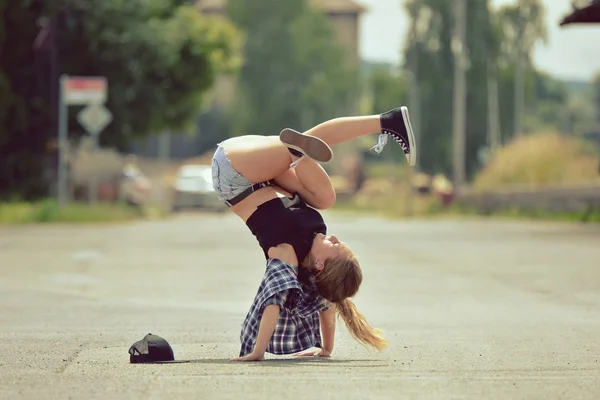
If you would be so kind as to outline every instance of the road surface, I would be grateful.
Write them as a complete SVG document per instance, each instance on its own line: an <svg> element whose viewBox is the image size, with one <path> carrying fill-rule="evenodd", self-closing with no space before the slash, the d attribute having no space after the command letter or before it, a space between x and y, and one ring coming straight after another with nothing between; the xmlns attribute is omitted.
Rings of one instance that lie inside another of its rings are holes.
<svg viewBox="0 0 600 400"><path fill-rule="evenodd" d="M330 231L349 243L359 256L364 270L364 282L355 302L373 325L383 330L391 345L382 353L368 351L353 341L340 323L333 358L295 360L271 356L266 362L247 364L229 362L239 351L239 329L261 279L264 263L260 249L243 224L231 215L183 214L170 220L106 226L42 226L0 227L0 397L8 399L154 399L177 398L212 399L567 399L600 399L600 227L520 222L462 221L393 221L329 214ZM165 337L172 344L177 359L190 362L165 365L133 365L128 363L128 347L149 332Z"/></svg>

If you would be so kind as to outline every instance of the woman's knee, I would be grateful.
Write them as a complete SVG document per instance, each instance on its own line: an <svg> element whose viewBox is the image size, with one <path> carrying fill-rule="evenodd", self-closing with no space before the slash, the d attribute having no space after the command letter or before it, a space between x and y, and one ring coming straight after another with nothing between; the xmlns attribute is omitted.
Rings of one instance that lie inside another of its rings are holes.
<svg viewBox="0 0 600 400"><path fill-rule="evenodd" d="M336 201L337 200L335 191L332 190L330 193L321 193L317 196L314 197L316 198L312 201L315 203L314 207L321 210L325 210L331 208L335 205Z"/></svg>

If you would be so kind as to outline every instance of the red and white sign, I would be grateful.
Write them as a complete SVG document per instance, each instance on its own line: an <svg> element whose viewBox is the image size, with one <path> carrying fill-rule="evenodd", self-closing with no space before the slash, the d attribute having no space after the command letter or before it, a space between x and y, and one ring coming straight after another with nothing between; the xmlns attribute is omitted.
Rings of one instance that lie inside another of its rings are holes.
<svg viewBox="0 0 600 400"><path fill-rule="evenodd" d="M103 77L75 77L67 76L61 79L62 87L62 101L69 105L81 105L93 103L102 104L106 102L107 94L107 80Z"/></svg>

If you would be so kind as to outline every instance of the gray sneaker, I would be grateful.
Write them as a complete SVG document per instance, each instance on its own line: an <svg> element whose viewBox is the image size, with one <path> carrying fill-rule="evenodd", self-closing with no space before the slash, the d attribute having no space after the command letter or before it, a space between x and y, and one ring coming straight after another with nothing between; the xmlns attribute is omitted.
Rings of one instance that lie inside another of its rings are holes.
<svg viewBox="0 0 600 400"><path fill-rule="evenodd" d="M280 141L291 151L289 152L298 157L306 156L320 163L329 163L333 158L333 152L329 145L321 139L317 137L303 134L292 129L286 128L280 132Z"/></svg>

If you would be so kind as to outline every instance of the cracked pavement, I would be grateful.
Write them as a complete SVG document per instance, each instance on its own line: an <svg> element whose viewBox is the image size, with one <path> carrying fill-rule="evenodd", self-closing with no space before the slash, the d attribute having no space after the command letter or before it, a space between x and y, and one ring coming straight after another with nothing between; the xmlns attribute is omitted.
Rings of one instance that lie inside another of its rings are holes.
<svg viewBox="0 0 600 400"><path fill-rule="evenodd" d="M600 226L485 220L394 221L337 213L326 213L330 231L349 244L359 256L364 272L364 283L354 301L372 324L382 329L391 346L381 354L356 345L340 322L332 359L294 359L270 356L262 363L239 364L228 361L239 352L239 328L260 282L264 266L261 250L245 226L232 215L189 213L167 220L124 224L73 226L63 225L0 227L0 397L8 399L109 398L156 399L160 398L247 399L316 397L326 399L598 399L600 390ZM176 359L188 362L158 365L131 365L128 359L128 347L149 332L165 337L173 347Z"/></svg>

